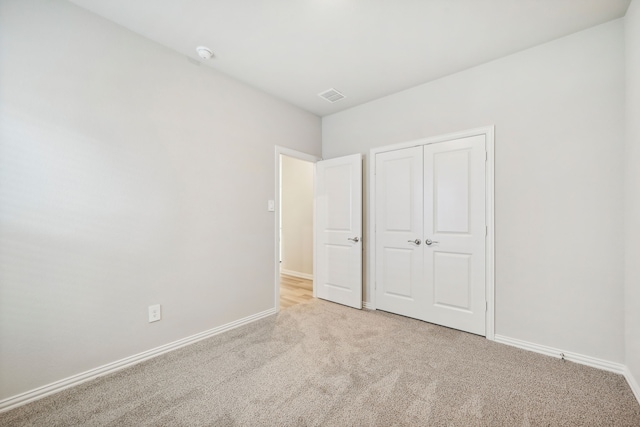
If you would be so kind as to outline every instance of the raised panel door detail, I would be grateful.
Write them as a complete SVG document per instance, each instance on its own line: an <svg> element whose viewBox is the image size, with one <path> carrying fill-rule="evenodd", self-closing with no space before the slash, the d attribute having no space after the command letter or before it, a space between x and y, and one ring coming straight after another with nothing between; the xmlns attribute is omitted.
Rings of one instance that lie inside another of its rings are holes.
<svg viewBox="0 0 640 427"><path fill-rule="evenodd" d="M413 249L385 248L383 258L386 263L384 267L384 275L383 279L385 284L384 291L388 295L399 297L412 298L412 273L414 269L413 262Z"/></svg>
<svg viewBox="0 0 640 427"><path fill-rule="evenodd" d="M327 260L326 267L326 281L323 285L341 288L350 292L349 279L351 275L350 266L349 262L351 247L345 245L325 244L324 249L324 254Z"/></svg>
<svg viewBox="0 0 640 427"><path fill-rule="evenodd" d="M324 184L326 192L326 204L327 230L338 231L348 231L352 229L351 218L351 208L352 204L351 199L351 190L352 186L351 179L353 170L350 164L342 164L325 168L324 175L325 180Z"/></svg>
<svg viewBox="0 0 640 427"><path fill-rule="evenodd" d="M458 150L460 151L443 152L434 154L434 211L435 233L469 233L469 208L470 204L469 200L470 190L469 175L470 161L469 150Z"/></svg>
<svg viewBox="0 0 640 427"><path fill-rule="evenodd" d="M413 204L417 202L414 199L413 180L414 170L412 157L406 157L385 161L385 173L384 188L386 203L385 202L386 214L386 229L389 231L412 231Z"/></svg>
<svg viewBox="0 0 640 427"><path fill-rule="evenodd" d="M469 311L471 299L471 255L454 253L434 252L433 273L434 304Z"/></svg>

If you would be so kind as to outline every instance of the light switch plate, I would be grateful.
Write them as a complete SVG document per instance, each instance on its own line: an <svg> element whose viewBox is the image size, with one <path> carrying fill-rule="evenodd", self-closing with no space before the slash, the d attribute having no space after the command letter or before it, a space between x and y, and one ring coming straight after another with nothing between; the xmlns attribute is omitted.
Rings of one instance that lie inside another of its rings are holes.
<svg viewBox="0 0 640 427"><path fill-rule="evenodd" d="M158 304L156 305L152 305L148 307L148 312L149 322L155 322L161 320L161 306L162 305Z"/></svg>
<svg viewBox="0 0 640 427"><path fill-rule="evenodd" d="M268 200L268 211L273 212L275 211L275 201L273 200Z"/></svg>

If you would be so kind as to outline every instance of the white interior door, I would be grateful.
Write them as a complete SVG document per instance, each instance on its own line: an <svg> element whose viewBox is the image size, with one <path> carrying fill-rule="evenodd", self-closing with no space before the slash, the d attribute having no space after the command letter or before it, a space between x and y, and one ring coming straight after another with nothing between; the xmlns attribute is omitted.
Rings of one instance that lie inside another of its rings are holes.
<svg viewBox="0 0 640 427"><path fill-rule="evenodd" d="M375 176L376 184L376 308L415 318L422 318L422 307L427 297L423 279L423 169L423 146L409 148L376 154Z"/></svg>
<svg viewBox="0 0 640 427"><path fill-rule="evenodd" d="M470 137L424 146L424 240L424 280L428 290L423 320L485 336L486 297L485 292L485 241L486 237L485 206L485 167L486 156L484 135Z"/></svg>
<svg viewBox="0 0 640 427"><path fill-rule="evenodd" d="M356 308L362 309L362 158L360 154L316 162L316 237L315 241L316 265L316 281L317 297Z"/></svg>
<svg viewBox="0 0 640 427"><path fill-rule="evenodd" d="M486 236L485 215L485 136L471 137L380 153L376 154L375 168L375 278L376 308L485 336L486 312L485 279L485 242Z"/></svg>

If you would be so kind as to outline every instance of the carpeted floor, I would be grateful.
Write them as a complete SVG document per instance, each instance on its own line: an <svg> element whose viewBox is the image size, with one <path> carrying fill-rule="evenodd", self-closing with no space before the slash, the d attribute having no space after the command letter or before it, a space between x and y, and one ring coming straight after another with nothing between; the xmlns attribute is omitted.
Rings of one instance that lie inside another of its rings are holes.
<svg viewBox="0 0 640 427"><path fill-rule="evenodd" d="M318 300L282 311L277 315L214 337L2 414L0 420L2 426L396 426L406 425L427 426L640 426L640 407L622 376L491 342L484 338L382 312L360 311Z"/></svg>

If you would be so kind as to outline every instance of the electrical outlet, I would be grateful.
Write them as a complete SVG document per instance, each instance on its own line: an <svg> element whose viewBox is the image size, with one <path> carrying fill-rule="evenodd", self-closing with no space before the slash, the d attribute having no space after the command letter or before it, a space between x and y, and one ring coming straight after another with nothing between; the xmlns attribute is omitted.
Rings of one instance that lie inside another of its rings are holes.
<svg viewBox="0 0 640 427"><path fill-rule="evenodd" d="M155 322L161 320L161 306L162 305L158 304L156 305L152 305L148 307L148 312L149 322Z"/></svg>

